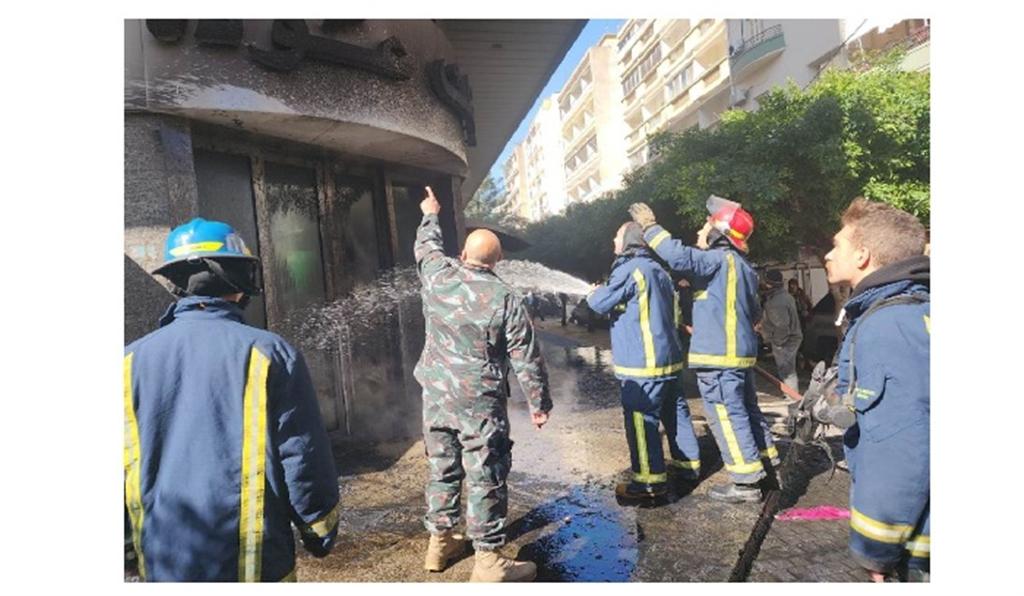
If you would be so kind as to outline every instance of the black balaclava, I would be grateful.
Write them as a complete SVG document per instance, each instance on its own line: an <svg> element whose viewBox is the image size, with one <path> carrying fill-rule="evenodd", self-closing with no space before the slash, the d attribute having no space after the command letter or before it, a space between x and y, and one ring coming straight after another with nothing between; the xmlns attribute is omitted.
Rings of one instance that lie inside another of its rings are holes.
<svg viewBox="0 0 1024 596"><path fill-rule="evenodd" d="M635 222L630 222L625 225L622 237L623 253L632 252L638 249L647 249L647 245L643 236L643 228Z"/></svg>
<svg viewBox="0 0 1024 596"><path fill-rule="evenodd" d="M713 227L709 232L707 238L708 248L713 248L719 246L734 248L736 247L726 238L726 236Z"/></svg>
<svg viewBox="0 0 1024 596"><path fill-rule="evenodd" d="M244 296L239 302L240 307L244 308L252 296L261 293L255 278L256 274L257 262L245 259L211 259L207 258L194 262L184 263L167 276L176 287L176 294L187 296L206 296L217 297L241 292Z"/></svg>

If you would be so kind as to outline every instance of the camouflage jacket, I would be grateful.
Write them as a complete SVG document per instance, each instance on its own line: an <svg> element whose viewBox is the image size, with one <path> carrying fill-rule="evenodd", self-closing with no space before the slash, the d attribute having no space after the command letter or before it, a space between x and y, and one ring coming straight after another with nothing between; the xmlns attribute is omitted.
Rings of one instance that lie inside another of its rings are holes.
<svg viewBox="0 0 1024 596"><path fill-rule="evenodd" d="M548 411L552 408L546 370L534 331L521 297L491 270L466 264L445 256L442 247L442 234L437 215L427 214L420 224L414 249L420 279L426 332L424 349L415 370L415 376L426 392L471 399L481 396L507 397L505 378L510 364L518 379L532 411Z"/></svg>

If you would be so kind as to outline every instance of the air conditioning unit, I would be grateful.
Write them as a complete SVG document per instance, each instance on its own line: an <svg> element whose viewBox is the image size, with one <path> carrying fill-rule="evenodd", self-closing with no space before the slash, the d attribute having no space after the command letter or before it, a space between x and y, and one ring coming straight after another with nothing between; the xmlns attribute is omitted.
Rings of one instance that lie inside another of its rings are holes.
<svg viewBox="0 0 1024 596"><path fill-rule="evenodd" d="M744 88L732 87L730 91L730 106L733 107L744 103L748 99L750 88Z"/></svg>

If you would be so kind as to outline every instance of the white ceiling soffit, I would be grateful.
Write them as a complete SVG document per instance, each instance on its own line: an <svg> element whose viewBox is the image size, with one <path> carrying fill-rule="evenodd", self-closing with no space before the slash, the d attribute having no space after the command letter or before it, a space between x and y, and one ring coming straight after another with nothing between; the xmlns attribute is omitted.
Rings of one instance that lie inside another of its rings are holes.
<svg viewBox="0 0 1024 596"><path fill-rule="evenodd" d="M473 194L583 28L587 20L439 20L438 24L454 48L460 71L468 76L472 93L477 142L477 146L466 149L470 174L462 186L464 198Z"/></svg>

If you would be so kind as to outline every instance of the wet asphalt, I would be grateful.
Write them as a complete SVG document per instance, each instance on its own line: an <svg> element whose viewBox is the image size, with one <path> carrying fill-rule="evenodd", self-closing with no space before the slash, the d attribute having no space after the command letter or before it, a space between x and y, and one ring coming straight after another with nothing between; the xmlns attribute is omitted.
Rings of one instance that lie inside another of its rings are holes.
<svg viewBox="0 0 1024 596"><path fill-rule="evenodd" d="M698 485L673 485L668 498L639 505L618 504L614 495L615 483L629 480L629 462L617 383L610 372L611 352L607 348L607 332L559 328L557 323L541 324L540 339L548 367L555 406L549 423L540 431L531 426L525 402L514 382L509 408L514 445L509 487L508 543L503 550L506 555L538 563L538 581L671 581L727 581L760 511L759 503L725 504L707 498L710 487L727 481L718 452L708 431L701 402L692 392L687 396L702 449L703 477ZM336 453L341 471L342 509L339 540L332 554L321 560L301 554L297 570L300 581L415 582L468 580L473 562L470 550L443 573L429 573L421 568L428 535L422 524L427 468L421 440L412 439L384 444L340 447ZM780 401L765 394L766 402Z"/></svg>

